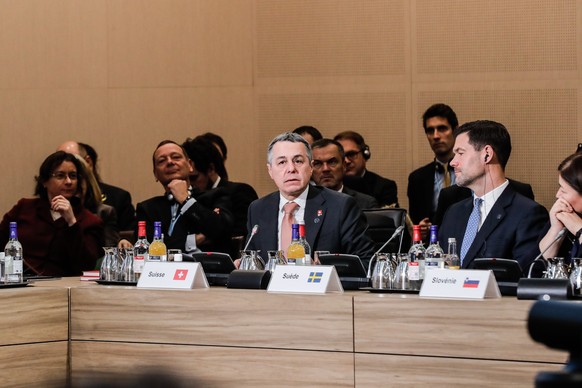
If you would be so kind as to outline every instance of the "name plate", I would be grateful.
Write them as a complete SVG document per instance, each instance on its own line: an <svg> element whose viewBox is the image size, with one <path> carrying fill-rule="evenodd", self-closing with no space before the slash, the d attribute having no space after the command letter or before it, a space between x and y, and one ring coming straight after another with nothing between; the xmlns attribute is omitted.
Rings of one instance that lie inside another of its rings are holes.
<svg viewBox="0 0 582 388"><path fill-rule="evenodd" d="M208 288L209 286L201 264L197 262L147 262L144 266L143 270L137 285L138 288L157 288L180 289Z"/></svg>
<svg viewBox="0 0 582 388"><path fill-rule="evenodd" d="M425 274L425 278L418 296L423 297L456 298L465 299L501 298L501 295L496 280L491 270L459 270L437 269L428 269Z"/></svg>
<svg viewBox="0 0 582 388"><path fill-rule="evenodd" d="M343 293L343 288L336 271L335 266L326 266L322 265L310 266L277 265L272 275L267 290L269 292L296 293L321 294L332 292L336 292Z"/></svg>

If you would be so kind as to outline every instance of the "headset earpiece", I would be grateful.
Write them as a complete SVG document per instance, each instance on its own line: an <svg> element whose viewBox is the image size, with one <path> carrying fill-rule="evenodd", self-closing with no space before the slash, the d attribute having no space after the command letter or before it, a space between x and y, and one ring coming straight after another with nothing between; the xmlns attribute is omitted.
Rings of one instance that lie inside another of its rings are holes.
<svg viewBox="0 0 582 388"><path fill-rule="evenodd" d="M486 154L484 160L486 162L487 162L489 158L489 154Z"/></svg>
<svg viewBox="0 0 582 388"><path fill-rule="evenodd" d="M366 160L370 159L371 155L371 153L370 149L368 145L364 144L362 151L365 160Z"/></svg>

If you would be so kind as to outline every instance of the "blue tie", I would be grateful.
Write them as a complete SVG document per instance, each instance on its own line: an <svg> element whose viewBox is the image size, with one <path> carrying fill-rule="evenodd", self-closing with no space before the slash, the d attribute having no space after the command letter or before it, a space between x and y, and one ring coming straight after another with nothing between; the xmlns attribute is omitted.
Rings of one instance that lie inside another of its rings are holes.
<svg viewBox="0 0 582 388"><path fill-rule="evenodd" d="M480 205L484 200L480 198L475 198L474 202L474 206L469 218L463 240L460 259L461 259L461 266L465 257L465 256L473 242L478 231L480 222L481 215L480 210Z"/></svg>

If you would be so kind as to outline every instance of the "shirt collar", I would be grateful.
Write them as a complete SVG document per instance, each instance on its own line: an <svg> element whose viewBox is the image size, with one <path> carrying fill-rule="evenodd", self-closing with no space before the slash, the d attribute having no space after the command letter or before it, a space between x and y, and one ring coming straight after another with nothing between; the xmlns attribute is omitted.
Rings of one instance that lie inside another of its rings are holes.
<svg viewBox="0 0 582 388"><path fill-rule="evenodd" d="M299 205L301 209L305 209L307 198L307 196L310 185L307 185L306 189L296 198L294 200L290 201L283 197L284 196L280 193L279 211L281 212L283 211L283 207L286 203L290 202L294 202L298 204Z"/></svg>

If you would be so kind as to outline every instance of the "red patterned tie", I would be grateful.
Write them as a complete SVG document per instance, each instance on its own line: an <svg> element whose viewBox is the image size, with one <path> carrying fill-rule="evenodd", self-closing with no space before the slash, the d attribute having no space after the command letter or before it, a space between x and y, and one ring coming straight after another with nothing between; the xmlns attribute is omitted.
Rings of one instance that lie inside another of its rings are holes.
<svg viewBox="0 0 582 388"><path fill-rule="evenodd" d="M300 206L294 202L288 202L283 206L284 214L281 224L281 249L286 252L292 240L291 236L292 232L292 225L294 222L294 211Z"/></svg>

